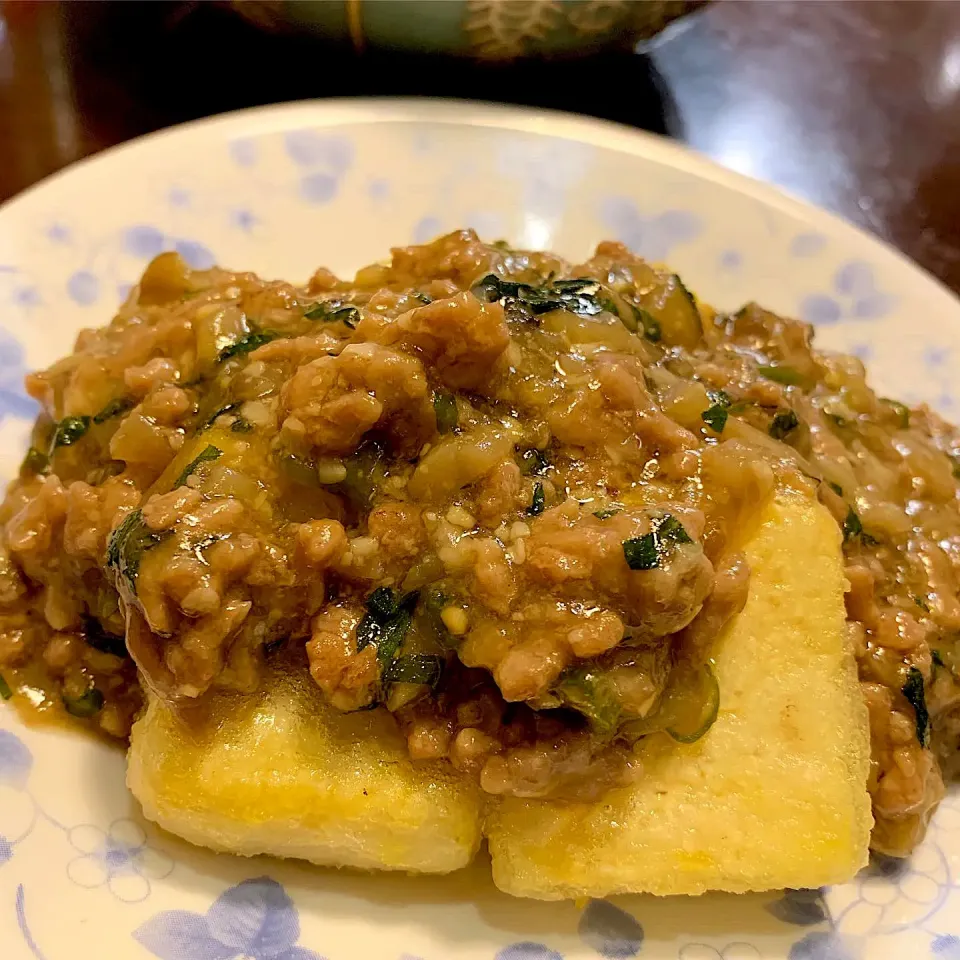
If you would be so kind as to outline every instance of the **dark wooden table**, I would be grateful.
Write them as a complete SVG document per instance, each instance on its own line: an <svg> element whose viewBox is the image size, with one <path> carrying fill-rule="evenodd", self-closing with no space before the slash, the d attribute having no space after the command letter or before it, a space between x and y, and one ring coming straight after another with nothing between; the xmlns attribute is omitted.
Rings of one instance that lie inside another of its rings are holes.
<svg viewBox="0 0 960 960"><path fill-rule="evenodd" d="M365 59L300 38L263 36L225 11L209 4L47 2L0 2L0 199L6 198L74 160L158 127L247 105L311 97L354 95L440 95L523 102L584 112L671 134L735 169L782 186L885 237L960 293L960 3L919 0L754 2L725 0L699 13L657 43L649 57L618 53L584 63L527 63L497 68L397 55L366 55Z"/></svg>

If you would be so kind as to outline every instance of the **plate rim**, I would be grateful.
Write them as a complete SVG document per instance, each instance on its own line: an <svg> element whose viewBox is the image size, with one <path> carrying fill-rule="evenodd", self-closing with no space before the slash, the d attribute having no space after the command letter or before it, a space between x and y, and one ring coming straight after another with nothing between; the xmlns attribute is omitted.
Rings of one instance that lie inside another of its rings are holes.
<svg viewBox="0 0 960 960"><path fill-rule="evenodd" d="M80 159L34 183L0 204L0 230L10 217L27 210L41 195L81 172L120 161L152 145L247 123L257 125L253 133L276 133L291 127L291 118L301 117L315 128L331 128L361 123L436 123L557 137L649 159L742 194L764 205L807 221L830 235L841 234L911 274L960 318L960 294L888 241L841 216L776 185L730 169L697 150L671 138L622 123L571 112L468 99L417 97L343 97L307 99L247 107L176 124L132 138Z"/></svg>

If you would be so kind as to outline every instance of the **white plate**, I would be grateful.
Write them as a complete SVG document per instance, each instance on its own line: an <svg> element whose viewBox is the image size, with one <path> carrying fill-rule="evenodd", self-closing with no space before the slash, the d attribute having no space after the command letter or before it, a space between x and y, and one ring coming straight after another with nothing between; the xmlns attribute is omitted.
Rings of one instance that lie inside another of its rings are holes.
<svg viewBox="0 0 960 960"><path fill-rule="evenodd" d="M47 180L0 209L0 469L11 476L20 459L33 407L20 390L23 373L67 354L80 327L103 324L150 256L173 245L197 267L215 263L296 281L322 263L344 274L400 245L468 224L487 237L584 258L601 238L618 238L650 257L669 260L704 300L729 308L749 299L817 322L819 345L851 351L867 360L879 390L956 415L955 357L960 343L960 302L899 254L839 220L716 166L670 142L606 123L557 114L450 102L346 101L261 108L174 129L123 146ZM60 960L161 957L165 960L560 960L784 960L960 958L960 797L955 792L941 807L926 842L909 863L866 871L854 883L830 890L693 898L624 897L578 905L517 901L495 892L484 864L449 878L429 879L324 871L288 862L231 858L192 848L144 823L125 787L122 753L67 734L25 729L10 709L0 711L0 958Z"/></svg>

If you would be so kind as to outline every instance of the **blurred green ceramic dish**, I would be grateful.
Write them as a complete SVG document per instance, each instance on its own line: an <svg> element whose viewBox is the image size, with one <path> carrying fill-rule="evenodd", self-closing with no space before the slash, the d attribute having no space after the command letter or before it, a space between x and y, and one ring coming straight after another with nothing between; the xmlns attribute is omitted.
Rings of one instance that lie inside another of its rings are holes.
<svg viewBox="0 0 960 960"><path fill-rule="evenodd" d="M666 25L703 4L706 0L232 0L231 7L247 19L267 28L310 31L326 38L351 42L357 49L374 48L460 55L506 61L520 57L590 53L606 47L630 47L659 33Z"/></svg>

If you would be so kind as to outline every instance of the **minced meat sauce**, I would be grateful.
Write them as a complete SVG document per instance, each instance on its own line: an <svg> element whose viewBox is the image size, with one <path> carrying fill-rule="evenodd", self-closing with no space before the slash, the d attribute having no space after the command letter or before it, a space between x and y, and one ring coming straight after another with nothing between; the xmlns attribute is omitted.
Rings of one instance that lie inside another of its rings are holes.
<svg viewBox="0 0 960 960"><path fill-rule="evenodd" d="M414 758L446 758L492 794L586 798L642 775L630 746L655 730L689 743L707 732L721 696L709 660L711 641L745 602L750 574L741 547L777 484L816 490L844 533L849 623L871 723L876 849L902 855L917 843L943 791L942 772L956 762L960 725L958 434L930 411L879 398L867 387L859 360L814 352L809 327L751 305L723 315L698 302L678 278L607 242L584 264L482 243L466 230L424 246L395 249L390 264L366 267L347 283L320 269L303 288L220 270L190 271L174 253L157 257L109 327L80 332L74 353L26 382L42 409L25 462L0 511L0 693L42 710L69 714L124 739L141 703L140 680L167 700L189 702L212 690L252 691L271 657L300 657L327 701L342 711L384 708L394 713Z"/></svg>

